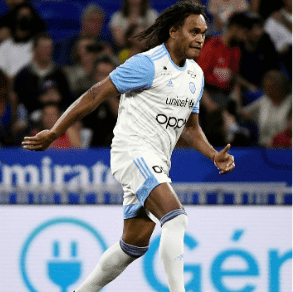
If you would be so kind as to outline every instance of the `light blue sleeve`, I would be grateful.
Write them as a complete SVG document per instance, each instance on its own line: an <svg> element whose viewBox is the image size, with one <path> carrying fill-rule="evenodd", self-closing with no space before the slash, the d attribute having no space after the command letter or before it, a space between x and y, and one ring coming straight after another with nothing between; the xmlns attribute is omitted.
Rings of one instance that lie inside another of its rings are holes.
<svg viewBox="0 0 293 292"><path fill-rule="evenodd" d="M155 75L155 69L153 61L147 56L142 54L139 54L134 56L129 59L124 63L111 72L109 76L111 80L117 89L121 94L129 92L135 90L140 90L149 88L152 86Z"/></svg>
<svg viewBox="0 0 293 292"><path fill-rule="evenodd" d="M200 114L199 113L199 103L202 97L204 88L204 77L203 75L202 82L202 87L200 92L199 97L197 102L193 108L192 113Z"/></svg>

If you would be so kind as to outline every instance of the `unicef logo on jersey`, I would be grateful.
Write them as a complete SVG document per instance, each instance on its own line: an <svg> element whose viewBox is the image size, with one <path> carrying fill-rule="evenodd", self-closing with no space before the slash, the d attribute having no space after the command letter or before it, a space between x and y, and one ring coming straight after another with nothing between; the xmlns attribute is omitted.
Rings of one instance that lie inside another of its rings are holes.
<svg viewBox="0 0 293 292"><path fill-rule="evenodd" d="M97 260L107 248L105 241L98 231L87 223L83 221L72 218L57 218L46 222L35 228L27 238L21 251L20 258L20 267L21 275L28 290L32 292L53 292L57 291L68 292L79 286L91 272L97 264Z"/></svg>
<svg viewBox="0 0 293 292"><path fill-rule="evenodd" d="M195 84L192 82L189 83L189 88L193 95L195 93L196 89Z"/></svg>

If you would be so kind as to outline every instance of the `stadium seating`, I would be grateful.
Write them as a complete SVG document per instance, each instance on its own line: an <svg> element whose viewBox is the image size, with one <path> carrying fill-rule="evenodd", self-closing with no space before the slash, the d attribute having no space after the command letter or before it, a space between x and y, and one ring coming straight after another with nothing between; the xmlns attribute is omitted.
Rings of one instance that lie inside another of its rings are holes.
<svg viewBox="0 0 293 292"><path fill-rule="evenodd" d="M46 23L49 32L53 30L78 30L80 27L80 19L83 7L83 5L75 1L63 1L59 2L51 1L41 1L39 2L34 2L34 6L37 11L41 17Z"/></svg>
<svg viewBox="0 0 293 292"><path fill-rule="evenodd" d="M170 6L176 3L178 1L174 0L166 0L162 1L154 0L152 1L151 2L151 6L160 13L165 9Z"/></svg>
<svg viewBox="0 0 293 292"><path fill-rule="evenodd" d="M8 7L5 1L1 0L3 1L0 1L0 16L1 16L9 11Z"/></svg>

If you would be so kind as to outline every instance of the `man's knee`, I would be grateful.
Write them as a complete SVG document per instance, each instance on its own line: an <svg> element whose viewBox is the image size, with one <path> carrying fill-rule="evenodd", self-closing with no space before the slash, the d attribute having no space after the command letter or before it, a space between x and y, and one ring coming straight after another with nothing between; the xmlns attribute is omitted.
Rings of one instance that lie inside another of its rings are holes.
<svg viewBox="0 0 293 292"><path fill-rule="evenodd" d="M149 246L146 246L142 247L129 244L123 241L122 237L120 241L120 246L123 251L128 255L134 258L138 258L142 256L146 253L149 248Z"/></svg>
<svg viewBox="0 0 293 292"><path fill-rule="evenodd" d="M188 218L186 212L182 209L177 209L168 213L162 217L160 221L161 225L161 227L164 227L164 224L168 222L168 225L172 225L173 229L175 227L186 229L188 222Z"/></svg>

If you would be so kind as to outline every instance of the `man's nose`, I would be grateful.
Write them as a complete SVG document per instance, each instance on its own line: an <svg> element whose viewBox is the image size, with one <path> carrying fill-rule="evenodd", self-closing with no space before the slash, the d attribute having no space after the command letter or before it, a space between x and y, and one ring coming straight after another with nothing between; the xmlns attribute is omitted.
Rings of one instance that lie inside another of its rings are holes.
<svg viewBox="0 0 293 292"><path fill-rule="evenodd" d="M205 36L202 34L198 34L197 36L196 34L195 41L201 44L203 44L205 40Z"/></svg>

